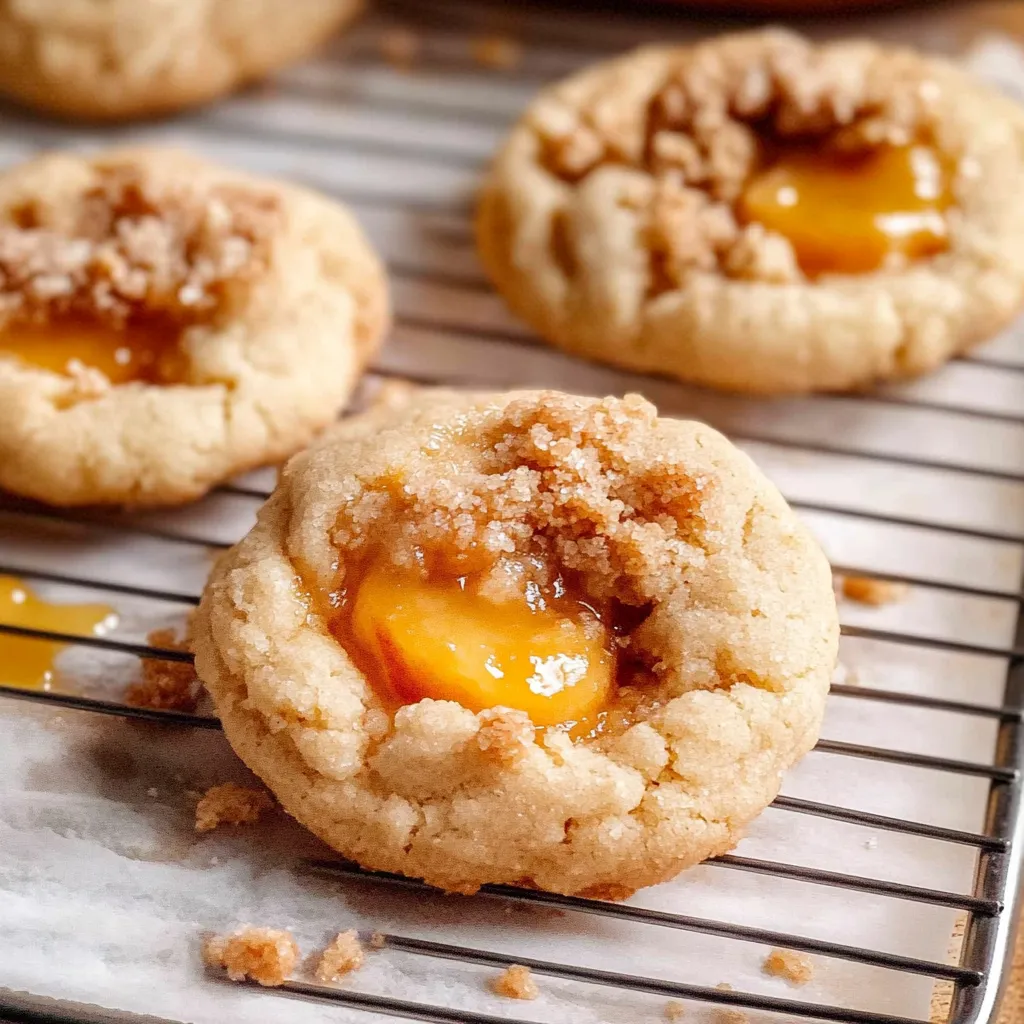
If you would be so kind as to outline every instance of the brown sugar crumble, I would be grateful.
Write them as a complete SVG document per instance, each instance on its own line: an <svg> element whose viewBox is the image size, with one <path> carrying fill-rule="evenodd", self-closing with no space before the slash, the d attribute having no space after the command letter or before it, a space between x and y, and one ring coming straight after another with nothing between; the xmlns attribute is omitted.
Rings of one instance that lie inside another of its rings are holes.
<svg viewBox="0 0 1024 1024"><path fill-rule="evenodd" d="M191 663L166 661L154 658L142 658L141 663L141 679L128 687L125 696L126 703L131 706L190 713L196 711L201 691L201 686ZM148 645L160 649L190 651L189 639L178 639L174 629L155 629L146 636Z"/></svg>
<svg viewBox="0 0 1024 1024"><path fill-rule="evenodd" d="M539 994L539 989L532 976L530 969L524 965L513 964L491 982L491 990L497 994L511 999L528 1000L536 999Z"/></svg>
<svg viewBox="0 0 1024 1024"><path fill-rule="evenodd" d="M520 64L522 59L522 48L520 44L509 37L498 35L479 37L472 42L471 51L473 59L478 65L495 70L512 70Z"/></svg>
<svg viewBox="0 0 1024 1024"><path fill-rule="evenodd" d="M212 787L204 793L197 804L195 818L195 831L200 832L210 831L222 824L238 825L255 823L265 811L270 810L274 805L273 800L265 791L240 786L230 782Z"/></svg>
<svg viewBox="0 0 1024 1024"><path fill-rule="evenodd" d="M772 949L766 957L762 966L762 971L767 975L780 978L795 986L805 985L812 980L814 973L814 964L807 955L796 951L781 949Z"/></svg>
<svg viewBox="0 0 1024 1024"><path fill-rule="evenodd" d="M664 1010L664 1016L667 1021L678 1021L683 1019L685 1015L685 1005L681 1002L673 1000L666 1003Z"/></svg>
<svg viewBox="0 0 1024 1024"><path fill-rule="evenodd" d="M534 122L545 166L554 175L574 185L601 166L612 165L641 172L624 181L619 203L640 213L651 264L651 290L654 295L681 286L692 274L715 271L734 278L786 284L803 278L791 241L755 222L745 224L739 206L746 184L762 169L772 146L792 140L815 140L821 148L843 153L864 152L885 144L902 145L928 133L935 118L935 96L899 60L889 61L871 44L852 42L821 48L785 31L770 30L685 48L650 103L648 117L638 119L631 113L632 95L628 82L615 75L578 101L556 100L537 112Z"/></svg>
<svg viewBox="0 0 1024 1024"><path fill-rule="evenodd" d="M224 968L232 981L242 981L249 978L264 986L273 987L282 985L294 970L299 958L299 947L289 931L244 925L229 936L213 936L205 942L203 956L208 966Z"/></svg>
<svg viewBox="0 0 1024 1024"><path fill-rule="evenodd" d="M845 576L842 581L842 596L859 603L874 606L880 606L901 601L906 598L910 589L907 584L894 581L856 576Z"/></svg>
<svg viewBox="0 0 1024 1024"><path fill-rule="evenodd" d="M400 70L406 70L410 68L420 55L422 45L420 37L413 31L405 28L397 27L383 30L379 38L379 47L381 55L390 65Z"/></svg>
<svg viewBox="0 0 1024 1024"><path fill-rule="evenodd" d="M338 934L322 953L318 962L315 973L318 980L324 983L336 982L344 976L361 967L365 956L362 945L355 930L348 930Z"/></svg>
<svg viewBox="0 0 1024 1024"><path fill-rule="evenodd" d="M261 271L267 261L269 240L279 221L279 204L274 196L235 186L161 183L128 159L97 170L98 182L83 192L72 210L60 216L31 199L0 215L0 327L12 320L43 324L53 319L82 316L119 327L130 319L161 317L188 324L216 314L231 288Z"/></svg>

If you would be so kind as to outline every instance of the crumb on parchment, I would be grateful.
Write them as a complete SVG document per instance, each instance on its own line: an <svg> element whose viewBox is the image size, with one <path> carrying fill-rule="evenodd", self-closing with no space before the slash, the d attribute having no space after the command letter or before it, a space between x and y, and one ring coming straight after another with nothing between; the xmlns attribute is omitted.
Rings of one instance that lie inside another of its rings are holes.
<svg viewBox="0 0 1024 1024"><path fill-rule="evenodd" d="M712 1017L714 1024L748 1024L749 1018L745 1012L735 1007L719 1006L713 1010ZM734 991L733 986L725 981L715 985L717 991L730 992Z"/></svg>
<svg viewBox="0 0 1024 1024"><path fill-rule="evenodd" d="M224 968L232 981L241 981L250 978L261 985L270 987L282 985L295 968L299 958L299 948L290 931L244 925L230 935L210 937L205 943L203 953L205 962L210 966Z"/></svg>
<svg viewBox="0 0 1024 1024"><path fill-rule="evenodd" d="M347 930L339 933L325 949L321 955L316 968L316 976L319 981L326 983L335 982L363 965L365 953L355 930Z"/></svg>
<svg viewBox="0 0 1024 1024"><path fill-rule="evenodd" d="M665 1004L664 1011L664 1016L667 1021L678 1021L683 1019L685 1015L685 1007L682 1002L675 1000L671 1000Z"/></svg>
<svg viewBox="0 0 1024 1024"><path fill-rule="evenodd" d="M842 592L844 597L862 604L880 606L901 601L906 597L910 589L907 584L894 581L858 576L844 576L842 582Z"/></svg>
<svg viewBox="0 0 1024 1024"><path fill-rule="evenodd" d="M492 991L499 995L512 999L531 1000L538 998L539 989L532 976L530 969L524 965L512 964L505 971L491 982Z"/></svg>
<svg viewBox="0 0 1024 1024"><path fill-rule="evenodd" d="M141 679L131 684L126 691L125 700L129 706L191 713L197 709L201 688L193 666L190 662L163 661L157 658L141 658ZM190 651L188 637L180 638L172 628L153 629L147 636L147 644L155 648L179 651Z"/></svg>
<svg viewBox="0 0 1024 1024"><path fill-rule="evenodd" d="M376 950L383 949L386 945L386 937L384 933L376 931L371 934L369 942L370 947Z"/></svg>
<svg viewBox="0 0 1024 1024"><path fill-rule="evenodd" d="M801 986L807 984L814 976L814 965L810 958L805 954L796 951L776 948L770 951L763 962L762 971L768 975L781 978L792 985Z"/></svg>
<svg viewBox="0 0 1024 1024"><path fill-rule="evenodd" d="M222 824L238 825L255 823L264 812L271 809L274 804L269 794L262 790L249 788L229 782L212 787L205 792L197 804L195 819L195 831L200 832L210 831Z"/></svg>

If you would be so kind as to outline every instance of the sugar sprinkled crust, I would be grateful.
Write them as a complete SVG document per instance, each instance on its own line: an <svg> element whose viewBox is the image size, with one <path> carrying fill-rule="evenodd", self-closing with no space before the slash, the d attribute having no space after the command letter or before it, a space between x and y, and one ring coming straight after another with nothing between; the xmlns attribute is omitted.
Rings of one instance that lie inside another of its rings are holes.
<svg viewBox="0 0 1024 1024"><path fill-rule="evenodd" d="M282 985L294 970L299 958L299 947L289 931L245 925L228 936L211 936L204 944L203 953L205 962L210 966L225 969L229 978L234 981L242 981L249 977L265 987L276 987Z"/></svg>
<svg viewBox="0 0 1024 1024"><path fill-rule="evenodd" d="M292 814L338 850L365 866L420 877L449 890L471 892L486 882L519 882L568 893L620 898L734 845L744 825L776 796L783 771L815 743L835 658L838 630L828 564L810 536L753 464L716 432L700 424L660 419L642 398L591 400L547 391L478 396L428 391L343 422L289 464L253 531L217 564L194 622L197 667L216 704L230 742ZM425 700L390 714L329 629L312 595L331 592L370 544L400 564L421 544L463 566L463 557L535 558L575 571L594 600L610 594L652 611L628 636L628 652L647 672L627 728L595 741L575 743L555 728L538 738L524 713L498 708L475 714L452 702Z"/></svg>
<svg viewBox="0 0 1024 1024"><path fill-rule="evenodd" d="M386 287L381 265L344 207L305 190L243 175L173 150L119 150L95 156L47 155L0 174L0 487L58 505L99 503L164 504L193 499L230 474L289 456L335 416L388 322ZM3 327L59 321L68 316L112 325L151 321L180 338L181 384L125 384L114 386L95 369L64 376L3 356Z"/></svg>
<svg viewBox="0 0 1024 1024"><path fill-rule="evenodd" d="M1017 105L940 59L857 40L815 45L787 32L769 30L721 37L686 47L650 47L590 68L542 92L528 108L499 153L481 195L476 233L484 264L512 307L549 341L583 355L714 386L765 393L852 388L873 380L922 373L1005 326L1024 300L1024 113ZM925 137L957 161L956 206L949 213L951 248L932 258L860 275L829 275L810 281L799 271L790 241L756 223L741 225L732 205L758 162L757 124L766 122L782 137L821 138L851 150Z"/></svg>
<svg viewBox="0 0 1024 1024"><path fill-rule="evenodd" d="M205 102L301 57L362 10L362 0L214 0L175 0L171 5L158 0L83 0L73 4L6 2L0 5L0 92L39 109L73 118L109 120L156 115Z"/></svg>

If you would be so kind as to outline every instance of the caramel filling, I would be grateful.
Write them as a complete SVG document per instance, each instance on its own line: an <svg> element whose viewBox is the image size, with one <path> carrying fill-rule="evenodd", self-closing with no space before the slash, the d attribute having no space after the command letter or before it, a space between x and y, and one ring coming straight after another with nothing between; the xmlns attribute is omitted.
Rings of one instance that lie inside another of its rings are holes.
<svg viewBox="0 0 1024 1024"><path fill-rule="evenodd" d="M790 240L801 269L810 276L826 273L856 274L879 270L892 255L912 261L942 252L948 245L948 226L944 213L953 203L949 162L933 148L921 144L906 146L882 146L862 154L852 155L800 148L789 150L749 182L738 205L741 219L758 223Z"/></svg>
<svg viewBox="0 0 1024 1024"><path fill-rule="evenodd" d="M0 356L13 356L24 364L64 375L73 374L76 368L98 370L114 385L136 382L153 384L173 382L183 377L184 361L175 332L151 326L129 326L118 328L97 324L70 322L39 325L12 325L0 332Z"/></svg>
<svg viewBox="0 0 1024 1024"><path fill-rule="evenodd" d="M546 592L528 585L524 599L495 603L476 592L470 577L429 581L386 565L373 565L338 602L335 630L388 704L405 705L429 698L454 701L474 712L499 706L522 710L539 727L559 725L588 732L594 728L611 696L615 672L614 642L596 611L558 579Z"/></svg>
<svg viewBox="0 0 1024 1024"><path fill-rule="evenodd" d="M53 604L40 599L19 579L0 575L0 622L10 625L81 636L93 635L108 627L114 615L113 609L101 604ZM53 679L54 659L68 645L58 642L0 634L0 684L27 689L50 689Z"/></svg>

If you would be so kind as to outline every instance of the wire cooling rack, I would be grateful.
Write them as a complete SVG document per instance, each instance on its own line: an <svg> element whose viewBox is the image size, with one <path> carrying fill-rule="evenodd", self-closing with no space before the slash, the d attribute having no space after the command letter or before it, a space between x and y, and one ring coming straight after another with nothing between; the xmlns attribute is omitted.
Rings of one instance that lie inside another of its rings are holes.
<svg viewBox="0 0 1024 1024"><path fill-rule="evenodd" d="M574 362L539 345L488 290L472 252L468 201L480 169L510 119L540 83L623 46L683 32L677 21L520 9L511 21L501 6L425 2L386 4L323 58L291 70L270 86L167 125L100 132L55 127L10 113L0 116L0 155L9 162L47 146L79 147L125 141L171 141L259 171L306 181L350 203L390 263L397 311L397 328L363 391L390 377L491 387L543 384L590 392L642 390L666 412L708 419L755 456L823 540L837 570L909 583L913 594L904 605L876 612L844 607L843 663L884 666L880 675L835 684L831 725L805 764L828 762L832 778L850 783L829 800L811 782L784 790L768 813L784 832L812 822L823 838L817 854L750 855L746 845L698 870L719 887L742 873L774 898L779 927L737 920L696 899L692 914L661 903L661 888L621 905L495 885L464 904L557 911L568 922L621 923L666 935L703 936L736 949L776 947L813 955L821 963L870 969L877 989L908 975L947 986L950 998L941 1018L959 1024L990 1021L1010 950L1024 839L1021 786L1024 691L1024 341L1018 331L955 363L937 376L863 396L830 396L771 403L722 396ZM202 572L171 572L182 563L200 567L240 536L273 482L265 471L224 486L194 509L137 515L57 511L8 497L0 500L0 571L39 587L61 587L66 599L145 604L179 616L197 603ZM646 970L623 951L616 970L586 966L553 940L541 956L456 943L389 931L384 935L385 952L492 968L525 963L542 979L572 983L583 995L601 989L647 996L651 1020L666 998L694 1001L706 1012L750 1011L774 1020L808 1019L857 1024L925 1024L926 1015L886 1011L885 1005L719 986L718 979ZM520 1005L468 1009L455 989L448 1003L292 981L265 999L290 996L390 1017L471 1024L519 1021ZM953 959L907 952L885 935L851 930L851 940L815 928L814 906L830 892L855 915L884 905L888 921L934 907L944 949L955 918L962 916L963 941ZM900 837L953 853L962 887L919 879L828 867L839 845L868 836L863 846ZM0 719L16 702L162 725L180 732L220 729L215 718L129 707L116 698L0 687ZM0 1019L19 1022L138 1021L157 1017L46 1001L45 996L0 988ZM64 643L98 657L187 661L189 654L153 647L134 635L72 636L0 623L0 634ZM974 800L974 824L891 811L900 804L849 799L863 785L903 792L916 808L923 788ZM428 897L421 883L313 857L303 867L342 885L357 884L410 902ZM480 42L496 31L512 32L521 53L503 43L511 68L481 68ZM412 67L398 70L382 59L388 32L411 31L416 55Z"/></svg>

